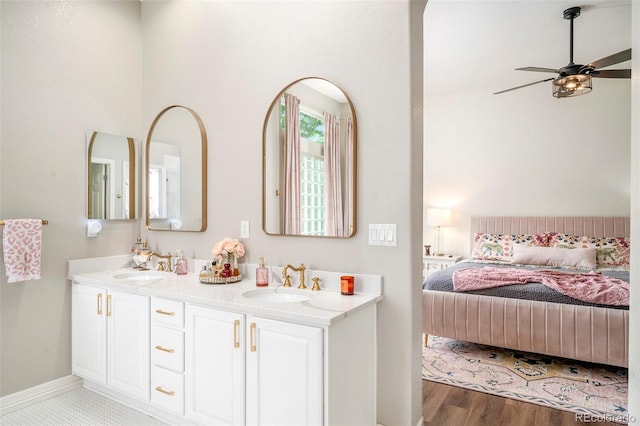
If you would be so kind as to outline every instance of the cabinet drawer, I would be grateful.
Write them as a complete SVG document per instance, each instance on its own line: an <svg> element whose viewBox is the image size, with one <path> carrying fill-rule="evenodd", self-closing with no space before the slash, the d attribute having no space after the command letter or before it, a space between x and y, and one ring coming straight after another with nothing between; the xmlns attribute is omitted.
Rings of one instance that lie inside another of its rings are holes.
<svg viewBox="0 0 640 426"><path fill-rule="evenodd" d="M158 367L153 366L151 372L151 403L154 405L177 414L181 416L184 415L184 379L182 374L174 372Z"/></svg>
<svg viewBox="0 0 640 426"><path fill-rule="evenodd" d="M151 357L152 365L167 368L180 373L184 371L184 332L156 325L151 328Z"/></svg>
<svg viewBox="0 0 640 426"><path fill-rule="evenodd" d="M151 315L153 323L164 324L179 327L184 327L184 304L181 302L173 301L157 298L151 298Z"/></svg>

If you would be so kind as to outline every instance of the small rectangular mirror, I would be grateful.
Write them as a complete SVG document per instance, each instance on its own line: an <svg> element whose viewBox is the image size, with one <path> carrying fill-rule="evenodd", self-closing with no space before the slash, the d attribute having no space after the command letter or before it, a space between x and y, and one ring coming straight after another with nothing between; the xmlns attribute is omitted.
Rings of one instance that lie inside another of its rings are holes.
<svg viewBox="0 0 640 426"><path fill-rule="evenodd" d="M135 144L133 138L93 131L87 134L87 219L119 220L136 218L135 199Z"/></svg>

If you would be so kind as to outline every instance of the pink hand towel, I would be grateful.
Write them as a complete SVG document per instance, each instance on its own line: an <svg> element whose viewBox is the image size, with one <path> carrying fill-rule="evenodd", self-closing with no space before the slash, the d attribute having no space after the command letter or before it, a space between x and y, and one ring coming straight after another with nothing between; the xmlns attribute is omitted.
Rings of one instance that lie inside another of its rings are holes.
<svg viewBox="0 0 640 426"><path fill-rule="evenodd" d="M5 224L3 234L3 246L5 270L9 283L21 281L40 279L42 227L42 220L38 219L11 219L4 220Z"/></svg>

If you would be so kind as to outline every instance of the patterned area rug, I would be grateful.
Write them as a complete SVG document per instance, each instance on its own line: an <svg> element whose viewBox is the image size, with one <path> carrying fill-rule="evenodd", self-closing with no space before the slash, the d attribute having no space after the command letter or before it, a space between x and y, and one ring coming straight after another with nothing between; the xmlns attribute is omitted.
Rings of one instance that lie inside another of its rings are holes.
<svg viewBox="0 0 640 426"><path fill-rule="evenodd" d="M627 369L583 362L459 341L435 336L429 336L428 347L423 349L423 362L422 371L423 379L452 385L496 395L582 414L606 418L610 421L624 422L628 416L627 407Z"/></svg>

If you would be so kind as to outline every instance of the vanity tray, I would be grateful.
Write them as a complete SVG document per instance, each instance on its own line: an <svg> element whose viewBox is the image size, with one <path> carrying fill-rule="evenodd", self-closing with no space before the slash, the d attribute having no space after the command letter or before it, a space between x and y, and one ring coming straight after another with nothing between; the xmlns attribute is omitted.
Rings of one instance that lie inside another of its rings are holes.
<svg viewBox="0 0 640 426"><path fill-rule="evenodd" d="M228 277L213 276L209 277L199 277L199 281L204 284L230 284L238 282L242 280L242 274L239 275Z"/></svg>

